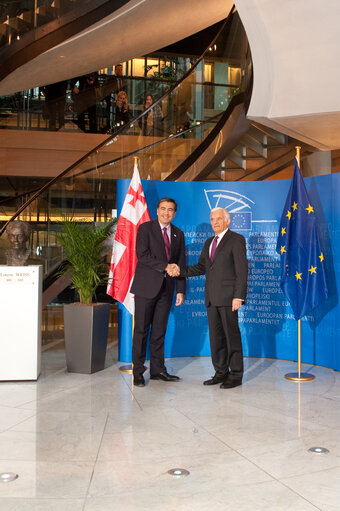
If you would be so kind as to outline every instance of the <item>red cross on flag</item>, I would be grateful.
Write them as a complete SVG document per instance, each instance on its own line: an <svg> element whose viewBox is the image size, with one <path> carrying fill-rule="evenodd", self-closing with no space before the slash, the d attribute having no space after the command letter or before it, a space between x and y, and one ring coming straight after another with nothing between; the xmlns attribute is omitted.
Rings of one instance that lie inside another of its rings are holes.
<svg viewBox="0 0 340 511"><path fill-rule="evenodd" d="M150 220L150 216L148 210L137 165L135 161L133 176L131 180L117 224L113 247L107 292L111 296L116 300L122 303L131 314L134 314L134 295L130 293L130 289L137 262L136 247L136 242L137 230L140 224Z"/></svg>

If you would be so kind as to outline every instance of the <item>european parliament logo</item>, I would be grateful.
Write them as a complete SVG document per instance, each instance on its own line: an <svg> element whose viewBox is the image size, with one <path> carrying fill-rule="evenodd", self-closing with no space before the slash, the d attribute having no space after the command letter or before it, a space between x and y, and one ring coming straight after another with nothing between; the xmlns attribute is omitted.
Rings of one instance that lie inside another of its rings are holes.
<svg viewBox="0 0 340 511"><path fill-rule="evenodd" d="M230 214L230 228L237 230L252 230L252 215L251 206L256 204L252 200L245 196L229 190L220 190L204 190L207 201L210 209L220 207L228 210Z"/></svg>

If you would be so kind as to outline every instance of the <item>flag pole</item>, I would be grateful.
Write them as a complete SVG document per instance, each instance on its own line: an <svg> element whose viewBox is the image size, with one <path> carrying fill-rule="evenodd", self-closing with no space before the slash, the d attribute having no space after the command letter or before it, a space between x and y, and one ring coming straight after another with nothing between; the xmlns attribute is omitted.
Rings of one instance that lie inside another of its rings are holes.
<svg viewBox="0 0 340 511"><path fill-rule="evenodd" d="M123 365L119 367L119 371L124 372L131 374L132 374L133 370L133 365L132 363L130 364ZM135 315L132 315L132 338L133 338L135 322Z"/></svg>
<svg viewBox="0 0 340 511"><path fill-rule="evenodd" d="M315 377L314 375L307 373L301 373L301 319L297 320L298 334L298 372L285 374L285 378L289 380L298 382L305 381L312 381ZM296 152L296 158L300 169L301 169L300 158L301 146L295 146Z"/></svg>

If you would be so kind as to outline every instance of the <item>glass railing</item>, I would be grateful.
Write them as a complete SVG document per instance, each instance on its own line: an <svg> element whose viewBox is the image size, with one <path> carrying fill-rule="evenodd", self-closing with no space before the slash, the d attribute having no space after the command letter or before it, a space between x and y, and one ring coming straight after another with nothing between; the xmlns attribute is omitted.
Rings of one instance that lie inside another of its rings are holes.
<svg viewBox="0 0 340 511"><path fill-rule="evenodd" d="M188 61L186 67L182 66L183 72L177 79L163 79L156 77L118 77L101 75L95 86L87 85L86 77L40 88L0 97L0 129L9 129L73 132L101 133L103 134L116 130L125 124L129 134L147 134L151 131L143 120L132 129L128 129L132 120L140 114L148 105L147 100L157 101L160 97L166 96L156 109L155 125L152 131L163 137L181 127L185 128L196 121L225 109L232 96L238 92L240 85L239 79L234 83L203 82L197 75L201 75L205 65L204 59L198 70L192 74L191 81L186 81L174 96L167 97L167 93L194 63L188 59L180 59ZM81 83L86 87L80 88Z"/></svg>
<svg viewBox="0 0 340 511"><path fill-rule="evenodd" d="M0 48L13 44L28 32L32 30L61 18L76 10L79 15L96 8L103 4L107 3L107 0L6 0L0 2ZM119 7L125 2L120 1Z"/></svg>
<svg viewBox="0 0 340 511"><path fill-rule="evenodd" d="M20 207L23 197L3 200L0 203L0 213L2 221L1 235L4 231L7 221L15 218L29 222L32 228L32 233L30 243L33 259L44 265L46 273L62 258L62 250L56 239L56 233L59 229L58 221L63 213L72 216L80 221L105 221L115 215L116 201L116 179L131 177L134 163L134 157L138 157L138 166L142 179L164 179L180 165L201 143L214 129L230 103L233 97L245 92L249 85L251 74L250 56L248 47L245 43L241 57L239 43L245 35L236 13L226 23L216 39L203 57L190 66L188 73L153 104L122 126L114 127L114 132L94 149L31 196L27 202ZM212 67L219 82L224 73L225 79L223 85L204 81L203 69L208 62ZM5 236L0 236L0 253L3 254L8 242ZM231 35L235 45L225 50ZM230 77L239 77L238 84L230 83Z"/></svg>
<svg viewBox="0 0 340 511"><path fill-rule="evenodd" d="M23 210L18 219L28 222L33 229L30 242L32 251L31 264L43 264L45 273L55 266L62 258L62 249L57 242L56 235L60 228L58 222L61 218L61 213L76 218L80 221L106 221L113 216L116 202L116 179L130 177L134 166L134 157L138 157L138 165L142 178L151 179L160 177L164 178L178 166L201 142L205 137L215 126L222 113L211 119L201 122L170 137L163 138L149 137L140 137L145 145L141 148L136 143L136 150L130 152L126 151L126 146L131 150L131 144L125 135L119 135L104 145L98 153L89 155L84 161L52 184ZM8 243L5 235L0 238L0 253L5 254ZM15 214L17 204L13 202L7 204L6 211L7 215Z"/></svg>

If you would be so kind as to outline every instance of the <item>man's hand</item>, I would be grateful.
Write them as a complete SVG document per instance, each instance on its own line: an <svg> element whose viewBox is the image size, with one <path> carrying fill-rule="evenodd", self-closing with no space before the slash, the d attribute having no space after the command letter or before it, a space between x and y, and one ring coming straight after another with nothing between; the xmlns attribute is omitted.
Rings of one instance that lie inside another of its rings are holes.
<svg viewBox="0 0 340 511"><path fill-rule="evenodd" d="M237 311L241 307L243 302L241 301L243 300L237 299L233 299L232 302L232 311Z"/></svg>
<svg viewBox="0 0 340 511"><path fill-rule="evenodd" d="M182 293L177 293L176 298L176 304L174 305L178 306L182 305L184 301L184 294Z"/></svg>
<svg viewBox="0 0 340 511"><path fill-rule="evenodd" d="M173 263L170 264L169 263L165 269L165 270L169 276L174 277L178 277L180 274L180 269L178 265Z"/></svg>

